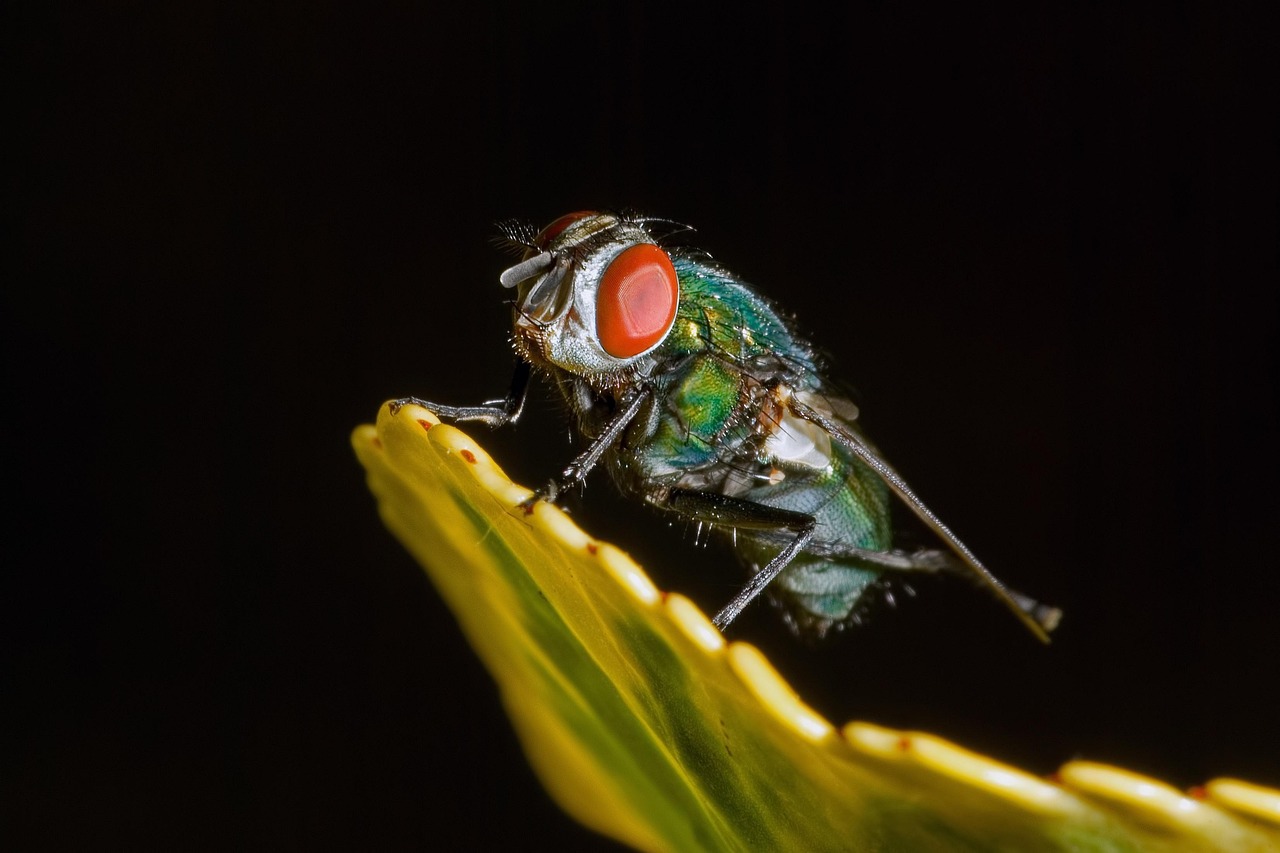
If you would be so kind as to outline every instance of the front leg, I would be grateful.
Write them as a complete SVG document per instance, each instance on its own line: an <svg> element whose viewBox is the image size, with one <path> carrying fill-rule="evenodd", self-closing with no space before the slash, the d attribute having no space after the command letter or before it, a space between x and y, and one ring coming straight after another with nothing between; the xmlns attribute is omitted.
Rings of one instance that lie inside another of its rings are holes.
<svg viewBox="0 0 1280 853"><path fill-rule="evenodd" d="M652 388L647 385L641 385L626 394L622 400L621 408L608 423L600 435L595 438L585 452L576 457L559 475L520 504L527 509L539 500L554 502L560 494L581 483L609 449L614 446L625 429L634 419L642 407L652 396Z"/></svg>
<svg viewBox="0 0 1280 853"><path fill-rule="evenodd" d="M422 400L415 397L406 397L392 401L389 405L392 414L397 413L400 408L407 404L419 405L430 410L438 416L453 421L479 421L493 428L516 422L522 413L527 394L531 369L529 363L521 360L516 365L507 396L502 401L492 401L481 406L463 407L446 406Z"/></svg>

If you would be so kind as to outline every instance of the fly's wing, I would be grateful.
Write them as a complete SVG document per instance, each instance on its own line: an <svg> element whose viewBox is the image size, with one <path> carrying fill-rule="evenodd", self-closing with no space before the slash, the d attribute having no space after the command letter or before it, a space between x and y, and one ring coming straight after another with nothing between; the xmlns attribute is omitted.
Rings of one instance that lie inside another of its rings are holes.
<svg viewBox="0 0 1280 853"><path fill-rule="evenodd" d="M794 415L817 425L861 460L954 552L964 566L978 582L989 589L1043 642L1049 642L1048 632L1055 627L1061 615L1056 609L1042 606L1027 598L1010 592L921 500L894 469L881 459L855 431L831 416L817 410L793 394L787 401L788 408Z"/></svg>

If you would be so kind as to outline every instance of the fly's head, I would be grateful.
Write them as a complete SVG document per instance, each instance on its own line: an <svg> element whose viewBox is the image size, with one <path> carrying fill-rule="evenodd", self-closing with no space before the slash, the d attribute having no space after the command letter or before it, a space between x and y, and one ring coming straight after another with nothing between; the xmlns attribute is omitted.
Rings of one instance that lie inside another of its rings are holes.
<svg viewBox="0 0 1280 853"><path fill-rule="evenodd" d="M522 262L502 273L501 284L517 290L512 322L516 352L531 364L568 371L598 386L619 385L652 366L652 354L666 338L674 324L680 293L678 278L671 259L640 222L607 213L581 212L564 215L527 240L511 235L527 248Z"/></svg>

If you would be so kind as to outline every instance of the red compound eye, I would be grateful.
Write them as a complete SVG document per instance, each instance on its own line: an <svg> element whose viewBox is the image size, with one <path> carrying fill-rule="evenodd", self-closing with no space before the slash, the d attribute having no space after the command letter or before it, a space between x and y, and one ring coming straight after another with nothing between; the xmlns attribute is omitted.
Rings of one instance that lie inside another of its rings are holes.
<svg viewBox="0 0 1280 853"><path fill-rule="evenodd" d="M574 223L586 218L600 215L596 211L578 211L561 216L540 231L534 239L534 243L539 249L546 250L553 240Z"/></svg>
<svg viewBox="0 0 1280 853"><path fill-rule="evenodd" d="M673 265L667 254L658 246L650 244L637 244L626 249L612 261L601 277L597 298L597 333L604 351L617 358L630 358L649 350L662 340L673 325L679 296L679 282Z"/></svg>

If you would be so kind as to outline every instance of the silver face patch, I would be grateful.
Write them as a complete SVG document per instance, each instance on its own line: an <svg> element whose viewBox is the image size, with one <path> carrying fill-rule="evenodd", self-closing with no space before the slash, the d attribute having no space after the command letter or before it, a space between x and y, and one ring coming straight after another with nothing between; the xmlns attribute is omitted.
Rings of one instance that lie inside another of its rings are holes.
<svg viewBox="0 0 1280 853"><path fill-rule="evenodd" d="M531 345L541 358L560 368L579 375L611 374L634 368L647 357L648 351L629 358L617 358L603 349L597 333L596 310L599 284L605 269L626 249L640 243L656 245L656 241L638 224L621 222L611 215L602 214L586 217L570 225L551 241L546 251L531 257L503 273L503 286L519 286L513 327L516 337L527 350Z"/></svg>

